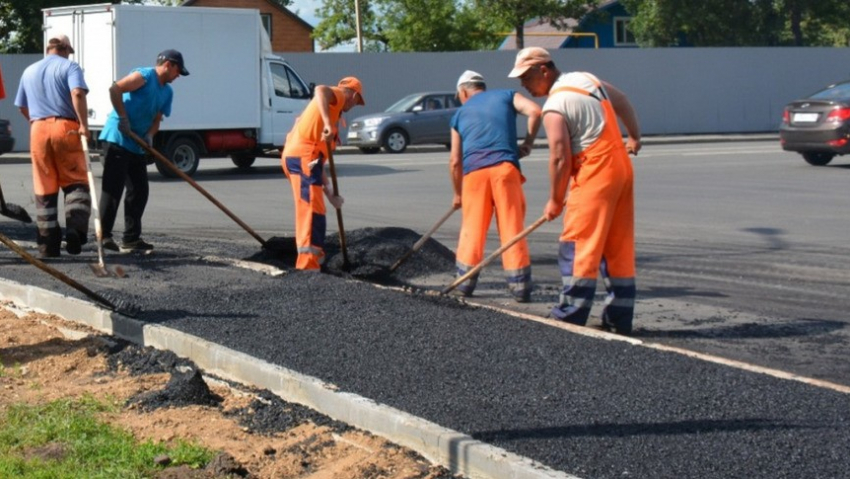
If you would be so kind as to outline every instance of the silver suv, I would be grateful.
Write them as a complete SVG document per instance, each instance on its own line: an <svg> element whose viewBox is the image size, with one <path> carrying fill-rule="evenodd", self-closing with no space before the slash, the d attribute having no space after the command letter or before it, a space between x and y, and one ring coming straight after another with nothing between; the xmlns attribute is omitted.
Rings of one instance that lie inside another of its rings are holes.
<svg viewBox="0 0 850 479"><path fill-rule="evenodd" d="M362 153L377 153L382 146L387 152L402 153L410 144L442 144L449 147L451 142L450 121L460 104L453 92L421 92L406 96L382 112L355 118L350 124L346 144L359 147Z"/></svg>

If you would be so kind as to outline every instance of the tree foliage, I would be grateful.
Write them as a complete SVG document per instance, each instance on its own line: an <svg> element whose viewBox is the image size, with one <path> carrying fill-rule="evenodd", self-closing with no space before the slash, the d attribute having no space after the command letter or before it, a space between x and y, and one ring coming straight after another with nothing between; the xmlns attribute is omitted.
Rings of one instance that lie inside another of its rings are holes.
<svg viewBox="0 0 850 479"><path fill-rule="evenodd" d="M847 46L850 39L850 30L846 20L850 14L850 3L845 0L716 0L709 2L695 2L688 0L620 0L633 17L629 27L641 46L675 46L680 45L705 46Z"/></svg>
<svg viewBox="0 0 850 479"><path fill-rule="evenodd" d="M544 18L556 25L566 17L581 16L589 12L589 7L597 4L600 0L360 0L361 16L361 34L366 43L365 50L414 51L457 51L495 48L503 39L506 31L516 31L520 45L522 44L524 23L535 18ZM314 31L314 38L322 48L329 48L349 42L356 38L356 19L354 7L355 0L325 0L318 12L321 21Z"/></svg>
<svg viewBox="0 0 850 479"><path fill-rule="evenodd" d="M361 36L366 51L453 51L492 48L498 44L498 33L502 26L489 24L469 2L460 2L453 0L359 0L361 19ZM327 49L356 40L355 0L325 0L317 13L321 20L314 30L313 37L323 49Z"/></svg>

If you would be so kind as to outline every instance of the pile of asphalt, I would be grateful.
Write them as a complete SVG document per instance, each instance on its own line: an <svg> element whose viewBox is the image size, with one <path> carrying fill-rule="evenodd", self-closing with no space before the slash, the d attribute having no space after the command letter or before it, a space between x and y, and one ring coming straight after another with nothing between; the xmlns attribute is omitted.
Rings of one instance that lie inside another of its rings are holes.
<svg viewBox="0 0 850 479"><path fill-rule="evenodd" d="M192 405L198 405L214 407L219 406L223 398L211 392L199 371L195 369L184 371L172 370L170 379L164 388L160 390L144 392L131 397L127 402L128 405L135 405L144 411L151 411L162 408L175 407L182 407Z"/></svg>
<svg viewBox="0 0 850 479"><path fill-rule="evenodd" d="M353 429L350 425L333 419L314 410L298 404L286 401L266 390L257 392L257 397L246 407L235 409L226 413L227 416L235 417L239 424L251 432L267 435L284 432L304 424L311 422L319 426L327 427L340 434Z"/></svg>
<svg viewBox="0 0 850 479"><path fill-rule="evenodd" d="M257 244L213 242L156 236L157 252L145 258L110 254L108 261L121 261L130 276L122 280L93 278L86 264L93 258L61 259L54 264L91 286L131 295L144 309L138 319L177 329L335 385L342 391L355 393L581 477L725 478L846 477L850 457L850 395L619 342L580 336L543 324L465 305L448 298L383 289L352 278L293 271L278 277L268 276L203 259L209 255L243 258L254 252ZM5 252L0 252L0 276L78 297L83 296Z"/></svg>
<svg viewBox="0 0 850 479"><path fill-rule="evenodd" d="M325 247L326 253L325 272L338 276L349 277L386 285L406 285L416 278L432 274L453 272L455 263L454 253L448 248L433 239L427 240L420 249L391 273L390 268L413 247L422 236L409 229L393 227L363 228L346 232L345 239L348 265L342 252L340 237L338 233L328 234ZM293 270L298 255L294 237L274 237L267 240L261 251L244 259Z"/></svg>

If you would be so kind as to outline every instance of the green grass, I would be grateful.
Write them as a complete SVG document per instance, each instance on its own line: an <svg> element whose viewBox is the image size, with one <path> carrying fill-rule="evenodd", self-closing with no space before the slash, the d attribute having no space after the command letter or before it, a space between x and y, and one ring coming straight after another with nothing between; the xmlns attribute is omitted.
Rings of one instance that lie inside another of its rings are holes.
<svg viewBox="0 0 850 479"><path fill-rule="evenodd" d="M184 465L200 468L212 458L213 453L193 443L178 441L171 448L162 442L156 443L151 441L139 442L128 432L105 423L97 418L98 413L114 411L120 407L113 401L100 401L90 396L75 400L60 400L37 406L18 404L10 406L0 420L0 478L41 479L87 479L142 478L151 477L163 467L154 465L154 457L166 453L172 460L171 466ZM49 444L61 444L66 452L63 458L56 460L47 460L31 457L27 460L27 452Z"/></svg>

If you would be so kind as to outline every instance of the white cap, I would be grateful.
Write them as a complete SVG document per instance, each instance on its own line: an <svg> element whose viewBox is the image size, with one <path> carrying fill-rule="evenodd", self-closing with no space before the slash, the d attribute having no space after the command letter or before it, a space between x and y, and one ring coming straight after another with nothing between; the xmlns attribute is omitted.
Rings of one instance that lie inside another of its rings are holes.
<svg viewBox="0 0 850 479"><path fill-rule="evenodd" d="M482 75L476 72L470 70L466 70L459 78L457 84L457 88L460 88L462 84L470 82L484 83L484 79Z"/></svg>

